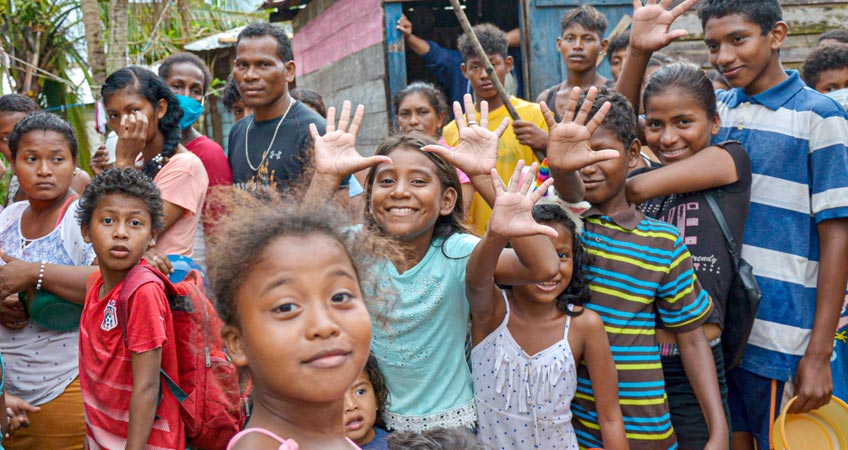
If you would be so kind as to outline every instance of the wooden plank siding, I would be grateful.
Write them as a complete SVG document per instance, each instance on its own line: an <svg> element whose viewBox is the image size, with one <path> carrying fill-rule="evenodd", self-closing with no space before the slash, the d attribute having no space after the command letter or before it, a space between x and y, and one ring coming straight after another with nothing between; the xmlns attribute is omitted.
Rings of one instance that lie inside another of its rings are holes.
<svg viewBox="0 0 848 450"><path fill-rule="evenodd" d="M350 100L354 106L361 103L366 107L366 114L357 139L357 149L364 154L373 154L376 147L389 132L385 40L382 0L314 0L293 19L293 37L294 56L297 67L297 87L314 90L322 96L327 107L333 106L340 108L343 100Z"/></svg>

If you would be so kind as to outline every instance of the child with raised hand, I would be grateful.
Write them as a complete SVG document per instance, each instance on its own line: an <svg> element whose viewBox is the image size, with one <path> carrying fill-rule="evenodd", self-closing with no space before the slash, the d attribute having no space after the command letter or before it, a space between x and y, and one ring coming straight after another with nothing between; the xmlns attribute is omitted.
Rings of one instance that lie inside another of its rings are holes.
<svg viewBox="0 0 848 450"><path fill-rule="evenodd" d="M389 392L375 355L369 355L367 362L361 373L351 385L345 395L345 403L344 420L346 435L364 450L386 450L386 440L389 434L383 429L384 425L380 415L387 405Z"/></svg>
<svg viewBox="0 0 848 450"><path fill-rule="evenodd" d="M186 444L185 430L180 415L180 405L169 389L162 389L160 383L160 368L176 380L178 371L173 322L168 300L162 286L156 283L147 283L139 287L127 300L127 323L122 323L117 303L127 275L135 266L148 264L142 258L164 225L162 199L153 181L136 169L111 169L95 177L82 198L78 218L85 241L91 243L98 258L99 268L88 279L85 305L81 320L79 365L82 369L80 377L86 418L87 448L125 448L129 450L140 450L152 447L165 448L184 448Z"/></svg>
<svg viewBox="0 0 848 450"><path fill-rule="evenodd" d="M466 127L461 108L460 141L454 152L434 145L435 141L419 135L390 137L379 146L375 156L364 158L357 153L354 144L363 112L361 105L350 122L350 103L345 101L337 131L334 125L334 107L328 112L327 133L321 138L314 127L316 172L306 196L314 201L326 201L339 181L354 171L373 165L367 178L368 220L370 226L394 240L400 255L371 268L385 275L385 284L399 294L389 306L373 305L372 314L381 319L375 327L372 349L379 361L391 393L390 404L383 416L389 429L416 431L437 427L472 427L476 421L471 376L464 352L469 315L469 305L465 292L467 260L480 239L467 233L464 228L460 185L456 170L439 155L420 150L433 146L472 163L459 167L474 180L485 176L488 187L481 183L474 185L494 203L490 171L495 165L498 137L508 122L504 121L495 133L487 129L488 108L485 102L481 105L481 123ZM503 251L499 258L497 280L514 285L551 279L558 270L557 261L543 258L545 248L552 245L543 235L512 240L513 249ZM490 156L476 159L468 154L474 147ZM474 107L468 95L465 111L474 118ZM501 278L502 267L511 267L514 276Z"/></svg>
<svg viewBox="0 0 848 450"><path fill-rule="evenodd" d="M585 306L601 315L619 375L619 395L627 436L632 449L677 448L677 442L670 419L656 334L657 326L675 333L684 367L706 416L710 434L706 449L726 449L729 441L726 418L722 407L713 357L701 327L714 307L709 295L701 289L694 272L692 259L677 228L647 217L625 199L625 182L628 170L635 165L641 145L637 137L636 117L627 99L611 90L591 88L582 98L578 89L573 90L561 124L554 124L552 114L545 113L550 122L549 161L557 192L567 192L572 189L582 192L592 208L584 213L584 229L582 240L592 258L589 268L592 302ZM602 447L594 399L596 391L586 376L585 366L578 367L578 390L582 395L576 397L572 407L575 418L573 422L581 446ZM610 154L619 153L617 157L587 165L586 161Z"/></svg>
<svg viewBox="0 0 848 450"><path fill-rule="evenodd" d="M367 266L382 254L377 241L365 229L355 233L336 211L323 204L310 207L265 202L241 192L238 206L228 207L232 214L222 224L221 231L210 247L209 277L218 311L225 324L222 334L233 363L247 371L254 385L252 414L244 430L231 440L228 449L277 450L359 449L345 434L345 396L351 385L361 374L369 355L371 321L365 303L362 286L367 280Z"/></svg>
<svg viewBox="0 0 848 450"><path fill-rule="evenodd" d="M580 244L575 224L559 206L554 204L533 205L546 191L541 189L527 193L534 181L531 171L517 188L521 166L520 162L507 190L495 173L492 180L497 194L490 226L468 261L467 294L472 307L472 343L471 360L478 417L478 438L494 448L576 449L578 444L572 421L571 402L577 391L576 362L584 361L590 373L604 446L608 449L628 449L618 398L617 375L601 319L597 314L584 308L590 296L585 251ZM518 285L502 290L494 282L498 255L509 240L534 231L550 239L558 255L559 273L542 283ZM510 214L521 217L521 221L511 220Z"/></svg>
<svg viewBox="0 0 848 450"><path fill-rule="evenodd" d="M730 141L711 146L709 141L720 125L712 83L701 69L691 64L677 63L658 69L648 80L643 98L646 115L645 137L649 146L666 166L653 170L633 172L627 182L627 200L639 205L647 215L674 225L679 229L696 263L695 270L702 286L712 297L716 308L702 328L711 345L726 415L729 415L724 366L734 361L724 361L721 340L731 287L735 274L731 253L718 220L709 205L707 197L712 197L721 212L736 243L741 243L750 201L752 178L750 157L738 142ZM672 333L658 328L657 337L662 349L662 363L672 420L681 448L703 448L709 437L704 415L698 407L694 389L685 373L676 339ZM732 349L733 358L741 349Z"/></svg>

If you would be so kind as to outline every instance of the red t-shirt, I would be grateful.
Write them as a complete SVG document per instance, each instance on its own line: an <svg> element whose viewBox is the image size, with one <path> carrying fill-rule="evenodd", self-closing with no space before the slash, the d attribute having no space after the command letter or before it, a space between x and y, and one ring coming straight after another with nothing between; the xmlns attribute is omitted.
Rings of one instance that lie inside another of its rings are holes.
<svg viewBox="0 0 848 450"><path fill-rule="evenodd" d="M131 393L133 385L131 356L133 352L141 353L162 347L162 366L173 379L179 379L172 318L165 293L156 283L146 283L138 289L128 302L128 322L126 326L129 349L124 343L116 305L122 282L102 298L98 297L103 281L98 269L91 276L81 321L79 349L80 379L85 411L88 446L89 450L108 449L122 450L126 447ZM179 409L179 403L163 383L161 400L156 411L156 417L145 449L186 449L186 436Z"/></svg>
<svg viewBox="0 0 848 450"><path fill-rule="evenodd" d="M219 185L233 185L233 176L229 161L221 146L206 136L201 135L186 145L186 149L198 156L206 170L209 180L209 188Z"/></svg>

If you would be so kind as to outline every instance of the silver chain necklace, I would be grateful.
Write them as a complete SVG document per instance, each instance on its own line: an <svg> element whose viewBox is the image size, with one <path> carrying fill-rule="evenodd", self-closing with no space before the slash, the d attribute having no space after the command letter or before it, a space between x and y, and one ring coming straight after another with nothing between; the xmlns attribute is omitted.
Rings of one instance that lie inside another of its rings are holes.
<svg viewBox="0 0 848 450"><path fill-rule="evenodd" d="M252 164L249 156L248 143L249 132L251 125L255 122L255 118L251 117L251 122L249 123L245 132L245 158L250 168L255 172L257 172L264 162L276 139L280 127L286 118L289 112L296 100L287 95L289 99L289 103L283 115L280 119L275 129L272 139L267 148L263 153L260 162L256 167Z"/></svg>

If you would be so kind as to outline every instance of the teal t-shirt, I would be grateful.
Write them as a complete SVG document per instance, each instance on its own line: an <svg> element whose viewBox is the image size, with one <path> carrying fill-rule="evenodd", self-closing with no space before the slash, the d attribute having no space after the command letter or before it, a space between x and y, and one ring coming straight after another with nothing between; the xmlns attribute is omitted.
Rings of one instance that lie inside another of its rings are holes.
<svg viewBox="0 0 848 450"><path fill-rule="evenodd" d="M390 392L390 403L384 415L388 428L416 431L434 427L471 426L476 421L470 371L465 356L465 344L469 320L469 306L465 291L465 277L467 260L480 238L466 234L454 234L445 240L435 239L419 264L400 274L391 262L378 269L382 278L380 290L389 294L375 316L371 348L377 358Z"/></svg>

